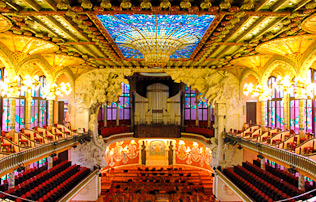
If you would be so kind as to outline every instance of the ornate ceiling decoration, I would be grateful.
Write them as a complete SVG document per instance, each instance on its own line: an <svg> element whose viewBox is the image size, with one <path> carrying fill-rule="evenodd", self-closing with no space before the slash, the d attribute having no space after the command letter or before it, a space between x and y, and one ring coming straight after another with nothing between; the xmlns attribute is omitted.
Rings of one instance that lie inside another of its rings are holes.
<svg viewBox="0 0 316 202"><path fill-rule="evenodd" d="M116 15L99 15L97 16L121 51L125 58L130 59L143 59L151 67L164 67L170 59L168 58L181 59L189 59L192 53L197 46L207 29L215 17L211 15L204 15L200 16L196 15L160 15L162 14L152 15L136 14L134 15L118 14Z"/></svg>
<svg viewBox="0 0 316 202"><path fill-rule="evenodd" d="M254 55L256 56L251 56L238 58L231 61L230 63L237 67L239 66L243 66L247 67L252 70L253 70L257 73L260 73L265 65L268 63L273 56L274 55Z"/></svg>
<svg viewBox="0 0 316 202"><path fill-rule="evenodd" d="M4 32L8 30L12 27L12 25L11 21L2 15L0 15L0 32Z"/></svg>
<svg viewBox="0 0 316 202"><path fill-rule="evenodd" d="M44 54L42 55L49 64L51 66L54 68L55 72L59 70L59 69L63 67L67 67L76 66L84 63L85 61L82 59L78 57L69 56L65 55L55 54Z"/></svg>
<svg viewBox="0 0 316 202"><path fill-rule="evenodd" d="M55 50L55 53L65 55L78 57L85 60L85 65L77 65L71 68L75 75L97 68L115 68L136 69L150 71L148 60L145 62L146 49L145 42L140 44L137 48L126 47L120 46L118 42L111 35L96 16L122 16L126 15L133 16L137 15L144 16L162 16L171 15L184 17L188 16L214 16L213 20L206 30L204 35L199 35L200 40L181 50L174 40L170 43L175 45L173 49L165 54L162 64L153 66L165 66L161 69L185 69L189 68L200 69L214 69L227 70L236 74L240 74L242 68L234 66L230 61L239 58L257 55L259 51L264 53L285 55L290 53L297 52L297 45L286 37L299 37L313 30L316 4L311 0L261 0L255 1L223 0L219 1L211 0L174 1L164 0L148 0L144 1L126 0L117 1L109 0L101 0L97 1L85 0L62 1L58 0L43 1L29 0L11 0L3 3L0 9L1 14L9 20L13 26L4 34L5 38L10 33L17 36L20 49L31 50L33 48L24 46L25 42L20 39L25 36L28 41L32 36L32 40L41 42L37 47L33 46L35 52L27 51L33 54ZM311 42L302 38L300 54L304 51ZM262 45L257 49L257 45L270 43L276 50L269 50ZM0 42L9 41L9 49L14 50L12 39L4 39ZM59 46L59 50L44 47L48 44L55 44L50 46ZM282 44L288 43L291 51L287 50L285 45L276 45L277 41ZM155 44L155 40L149 41L150 43ZM130 25L129 20L125 22ZM130 33L134 29L129 29ZM41 44L43 41L46 45Z"/></svg>
<svg viewBox="0 0 316 202"><path fill-rule="evenodd" d="M310 33L314 33L315 35L316 31L316 14L314 14L304 20L301 26L303 30L304 30Z"/></svg>

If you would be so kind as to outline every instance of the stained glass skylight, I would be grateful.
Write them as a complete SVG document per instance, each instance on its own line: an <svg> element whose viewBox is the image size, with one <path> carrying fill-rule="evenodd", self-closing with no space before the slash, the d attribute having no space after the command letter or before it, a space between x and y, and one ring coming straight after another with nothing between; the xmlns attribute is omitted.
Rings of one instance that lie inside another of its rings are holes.
<svg viewBox="0 0 316 202"><path fill-rule="evenodd" d="M153 52L165 53L166 57L177 59L188 59L200 41L206 31L214 19L214 15L164 15L158 14L154 15L136 14L133 15L121 14L115 15L97 15L98 19L99 19L121 51L125 58L130 59L128 58L134 59L141 58L152 57Z"/></svg>

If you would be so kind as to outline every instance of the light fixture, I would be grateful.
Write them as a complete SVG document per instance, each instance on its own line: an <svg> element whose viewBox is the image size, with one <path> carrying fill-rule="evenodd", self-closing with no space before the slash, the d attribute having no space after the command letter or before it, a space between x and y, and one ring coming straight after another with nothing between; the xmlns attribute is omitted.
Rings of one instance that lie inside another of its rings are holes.
<svg viewBox="0 0 316 202"><path fill-rule="evenodd" d="M0 90L1 96L14 96L18 95L19 92L24 92L26 91L31 92L31 90L37 90L40 86L39 78L37 75L33 77L29 76L31 75L26 75L22 81L19 80L21 79L17 76L10 80L11 81L8 80L0 81Z"/></svg>
<svg viewBox="0 0 316 202"><path fill-rule="evenodd" d="M65 83L63 82L59 85L55 84L55 83L51 86L43 89L43 98L46 98L50 100L55 100L56 98L56 96L63 96L64 94L69 95L71 93L72 89L69 82Z"/></svg>
<svg viewBox="0 0 316 202"><path fill-rule="evenodd" d="M243 94L247 96L250 95L253 97L259 97L260 100L264 101L268 100L269 96L270 98L272 94L272 90L268 88L264 89L263 89L261 85L259 84L255 86L251 83L247 84L246 82L244 85L243 92Z"/></svg>

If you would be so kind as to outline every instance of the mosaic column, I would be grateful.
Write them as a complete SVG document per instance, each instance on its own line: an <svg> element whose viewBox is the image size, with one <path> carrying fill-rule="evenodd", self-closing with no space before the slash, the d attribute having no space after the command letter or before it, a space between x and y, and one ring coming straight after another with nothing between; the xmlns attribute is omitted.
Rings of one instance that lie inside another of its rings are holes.
<svg viewBox="0 0 316 202"><path fill-rule="evenodd" d="M298 189L302 191L305 191L305 184L304 175L300 174L299 173L298 182Z"/></svg>
<svg viewBox="0 0 316 202"><path fill-rule="evenodd" d="M290 105L289 98L289 94L286 94L282 100L284 105L284 129L285 131L290 129L289 124L289 119L290 121L289 114L290 116L289 111L289 103Z"/></svg>
<svg viewBox="0 0 316 202"><path fill-rule="evenodd" d="M31 106L32 100L31 93L27 91L25 93L25 129L31 129Z"/></svg>
<svg viewBox="0 0 316 202"><path fill-rule="evenodd" d="M304 135L304 101L306 100L300 99L299 102L299 133L301 137Z"/></svg>
<svg viewBox="0 0 316 202"><path fill-rule="evenodd" d="M10 172L9 174L8 172L8 186L9 190L10 188L14 188L15 186L15 173L14 172Z"/></svg>
<svg viewBox="0 0 316 202"><path fill-rule="evenodd" d="M9 119L9 133L12 138L13 143L14 142L18 142L18 137L15 133L15 114L16 104L15 106L16 99L14 98L9 98L9 103L10 109L9 107L10 112Z"/></svg>
<svg viewBox="0 0 316 202"><path fill-rule="evenodd" d="M261 125L262 131L265 131L265 124L266 112L265 105L265 101L261 101L260 104L261 102Z"/></svg>
<svg viewBox="0 0 316 202"><path fill-rule="evenodd" d="M53 111L54 107L54 100L49 100L49 122L48 126L50 129L53 125L54 123L54 119L53 121L54 117Z"/></svg>
<svg viewBox="0 0 316 202"><path fill-rule="evenodd" d="M265 170L265 158L263 158L261 159L261 163L260 166L261 164L261 169L264 170Z"/></svg>
<svg viewBox="0 0 316 202"><path fill-rule="evenodd" d="M47 158L48 166L47 170L48 168L48 170L53 167L53 157L49 156Z"/></svg>

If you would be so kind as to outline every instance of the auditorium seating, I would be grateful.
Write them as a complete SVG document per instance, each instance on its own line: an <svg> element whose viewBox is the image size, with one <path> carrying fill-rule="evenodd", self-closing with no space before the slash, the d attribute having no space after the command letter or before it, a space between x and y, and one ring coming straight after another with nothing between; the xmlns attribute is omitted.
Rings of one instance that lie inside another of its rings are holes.
<svg viewBox="0 0 316 202"><path fill-rule="evenodd" d="M26 180L22 182L17 182L16 186L5 191L5 193L20 197L23 199L27 199L35 201L45 202L51 201L55 201L72 188L81 180L87 176L90 172L90 170L86 168L82 168L78 165L72 165L71 167L71 162L67 161L63 161L52 168L46 171L44 167L37 169L35 173L38 172L40 172L34 176L28 179L31 175L24 174L20 177L24 176ZM8 196L1 194L0 199L7 199L18 201L23 201L20 199L15 199L14 197ZM34 174L34 170L33 168L32 175Z"/></svg>
<svg viewBox="0 0 316 202"><path fill-rule="evenodd" d="M243 162L241 166L234 166L234 169L228 168L223 171L226 176L230 179L240 188L251 197L256 201L275 201L283 199L286 199L297 196L305 192L298 190L297 186L293 185L292 183L297 183L296 178L290 177L290 173L286 174L281 170L271 171L269 165L267 170L270 170L271 172L266 171L261 169L258 165L258 161L256 161L255 165L248 162ZM313 197L312 195L308 194L297 198L303 200ZM294 199L288 201L295 201ZM272 174L272 172L277 175Z"/></svg>

